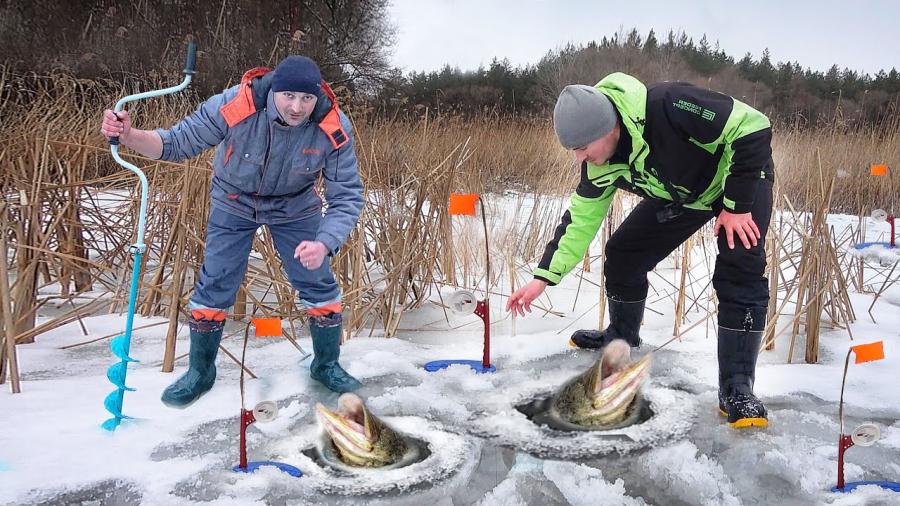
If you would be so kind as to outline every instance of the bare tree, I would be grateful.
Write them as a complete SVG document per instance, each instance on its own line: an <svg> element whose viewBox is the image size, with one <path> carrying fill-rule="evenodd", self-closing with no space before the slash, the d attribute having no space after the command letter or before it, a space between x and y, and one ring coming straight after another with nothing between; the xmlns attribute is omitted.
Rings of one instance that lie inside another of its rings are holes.
<svg viewBox="0 0 900 506"><path fill-rule="evenodd" d="M388 0L184 0L123 2L108 0L36 0L32 2L0 0L0 59L20 70L45 71L61 67L81 77L103 77L127 75L155 76L157 72L169 72L182 64L184 41L191 37L199 43L198 69L202 77L196 83L203 92L216 91L237 80L244 70L257 66L272 66L289 54L305 54L318 62L327 80L353 88L368 86L388 77L390 68L387 50L393 43L395 29L387 19Z"/></svg>

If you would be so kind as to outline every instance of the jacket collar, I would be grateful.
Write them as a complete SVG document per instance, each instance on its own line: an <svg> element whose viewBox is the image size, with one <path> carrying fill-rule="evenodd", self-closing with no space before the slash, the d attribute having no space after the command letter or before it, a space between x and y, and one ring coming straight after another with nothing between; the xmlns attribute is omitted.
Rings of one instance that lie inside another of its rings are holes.
<svg viewBox="0 0 900 506"><path fill-rule="evenodd" d="M635 163L639 155L645 155L646 142L643 138L646 111L647 87L635 78L623 73L613 73L601 80L595 87L612 101L619 115L623 129L627 131L627 135L622 135L616 149L616 154L626 146L622 146L623 139L630 138L631 146L626 157L629 163Z"/></svg>

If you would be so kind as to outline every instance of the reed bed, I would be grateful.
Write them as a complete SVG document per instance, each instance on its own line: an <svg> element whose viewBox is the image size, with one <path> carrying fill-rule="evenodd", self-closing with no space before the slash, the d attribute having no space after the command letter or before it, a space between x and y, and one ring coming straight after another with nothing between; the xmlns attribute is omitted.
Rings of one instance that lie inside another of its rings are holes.
<svg viewBox="0 0 900 506"><path fill-rule="evenodd" d="M360 170L366 186L366 205L359 224L333 262L344 293L347 335L395 335L405 314L429 301L440 305L443 287L487 288L501 297L526 281L565 207L579 174L570 156L557 145L549 120L504 118L490 114L473 118L435 116L426 111L416 119L353 117ZM94 314L122 312L125 308L132 261L127 249L135 240L138 189L136 177L114 164L98 131L100 114L121 95L135 91L116 83L78 80L65 75L18 77L0 66L0 192L8 275L0 286L5 342L16 344L31 342L40 333ZM777 129L774 146L778 178L778 211L769 239L769 275L774 294L767 343L771 347L782 331L773 330L780 316L793 310L791 341L801 334L808 340L806 361L816 360L818 321L847 328L854 317L846 295L849 285L863 290L866 267L842 254L853 237L860 235L863 224L835 238L823 220L829 211L863 214L897 196L881 181L867 176L866 167L873 162L900 168L900 120L870 131L850 131L836 123L826 130ZM211 152L179 164L129 157L146 171L150 184L145 263L141 277L139 314L168 318L167 339L161 350L163 370L171 371L176 358L175 337L185 320L185 305L202 261L211 167ZM657 272L650 276L655 300L669 298L675 303L675 336L714 319L715 302L708 275L710 251L716 247L706 230L673 254L674 277ZM305 318L264 228L254 243L251 263L231 317L240 320L262 315L283 317L291 330L285 334L293 343ZM187 93L139 104L131 110L137 127L169 126L195 108L199 98ZM573 273L582 284L602 285L603 246L630 206L628 197L617 196L609 217L581 267ZM484 241L480 221L448 216L445 203L452 192L484 193L493 271L485 286ZM558 315L573 308L555 308L550 293L537 306ZM603 326L604 297L591 308ZM36 316L40 310L57 316L38 324ZM14 347L0 344L0 353L9 356ZM1 359L0 380L9 369ZM509 317L496 310L495 320Z"/></svg>

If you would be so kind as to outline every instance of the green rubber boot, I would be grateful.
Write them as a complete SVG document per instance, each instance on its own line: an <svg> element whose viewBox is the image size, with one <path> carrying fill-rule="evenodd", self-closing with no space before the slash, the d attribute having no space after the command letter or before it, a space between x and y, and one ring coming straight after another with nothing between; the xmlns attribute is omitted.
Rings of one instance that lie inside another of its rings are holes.
<svg viewBox="0 0 900 506"><path fill-rule="evenodd" d="M312 336L314 356L310 369L310 374L313 379L321 383L334 392L343 393L354 391L361 387L361 383L344 370L338 363L340 352L340 339L342 326L340 313L326 316L310 318L310 331Z"/></svg>
<svg viewBox="0 0 900 506"><path fill-rule="evenodd" d="M185 408L194 402L211 389L215 381L216 375L215 360L224 328L224 321L196 320L192 317L189 322L190 329L189 369L179 378L164 390L161 399L163 403L170 407L177 408Z"/></svg>

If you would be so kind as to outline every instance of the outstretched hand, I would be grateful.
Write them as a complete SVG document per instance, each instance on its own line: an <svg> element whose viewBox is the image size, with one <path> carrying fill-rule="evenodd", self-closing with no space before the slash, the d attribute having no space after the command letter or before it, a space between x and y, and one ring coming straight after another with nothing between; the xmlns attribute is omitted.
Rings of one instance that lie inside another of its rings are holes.
<svg viewBox="0 0 900 506"><path fill-rule="evenodd" d="M531 304L544 290L547 286L546 281L535 279L516 290L510 297L506 306L506 310L525 317L525 311L531 312Z"/></svg>
<svg viewBox="0 0 900 506"><path fill-rule="evenodd" d="M737 235L746 249L757 246L757 240L762 237L758 228L752 218L752 213L745 213L735 214L723 209L718 216L714 225L714 236L718 236L720 229L724 229L726 234L726 240L729 248L734 249L735 245L734 236Z"/></svg>

